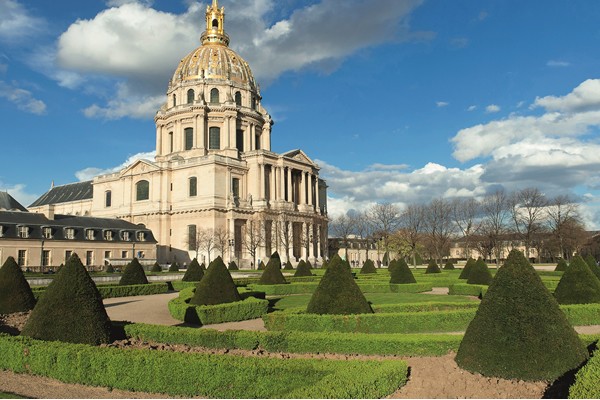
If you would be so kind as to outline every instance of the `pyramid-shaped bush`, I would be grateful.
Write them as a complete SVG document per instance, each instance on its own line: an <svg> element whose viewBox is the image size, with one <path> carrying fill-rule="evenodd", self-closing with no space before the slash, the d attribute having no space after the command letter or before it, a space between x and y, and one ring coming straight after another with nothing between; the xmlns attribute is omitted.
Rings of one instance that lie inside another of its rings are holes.
<svg viewBox="0 0 600 400"><path fill-rule="evenodd" d="M310 261L308 260L307 259L306 264L308 269L311 270L313 269L313 267Z"/></svg>
<svg viewBox="0 0 600 400"><path fill-rule="evenodd" d="M453 270L455 269L454 265L450 259L448 259L444 266L443 270Z"/></svg>
<svg viewBox="0 0 600 400"><path fill-rule="evenodd" d="M143 268L136 257L131 262L127 264L119 282L119 285L128 285L149 284Z"/></svg>
<svg viewBox="0 0 600 400"><path fill-rule="evenodd" d="M263 261L261 260L258 266L257 270L264 270L266 267Z"/></svg>
<svg viewBox="0 0 600 400"><path fill-rule="evenodd" d="M195 294L190 300L190 304L203 305L212 305L240 301L241 298L234 282L228 270L220 256L211 262L202 279L196 286Z"/></svg>
<svg viewBox="0 0 600 400"><path fill-rule="evenodd" d="M109 342L110 337L111 323L104 307L101 296L89 274L81 262L78 256L74 253L55 277L38 301L22 331L22 335L42 340L53 341L58 341L96 345Z"/></svg>
<svg viewBox="0 0 600 400"><path fill-rule="evenodd" d="M567 269L568 265L566 261L565 260L561 258L558 262L556 267L554 271L563 271L563 272Z"/></svg>
<svg viewBox="0 0 600 400"><path fill-rule="evenodd" d="M182 281L195 281L200 282L204 275L204 271L201 267L196 258L194 258L190 263L182 279Z"/></svg>
<svg viewBox="0 0 600 400"><path fill-rule="evenodd" d="M595 257L590 254L586 257L585 261L589 267L592 272L600 279L600 267L596 262L596 261Z"/></svg>
<svg viewBox="0 0 600 400"><path fill-rule="evenodd" d="M287 282L284 277L281 271L281 260L276 250L271 256L259 280L259 284L271 285L276 284L286 284Z"/></svg>
<svg viewBox="0 0 600 400"><path fill-rule="evenodd" d="M493 278L489 270L487 265L482 258L478 258L471 270L468 277L467 282L469 284L487 285L491 284Z"/></svg>
<svg viewBox="0 0 600 400"><path fill-rule="evenodd" d="M324 314L352 314L373 313L373 310L353 278L350 270L339 256L335 255L331 260L327 269L309 302L307 309L307 313Z"/></svg>
<svg viewBox="0 0 600 400"><path fill-rule="evenodd" d="M429 263L427 268L425 272L425 274L441 273L441 271L435 260L431 259Z"/></svg>
<svg viewBox="0 0 600 400"><path fill-rule="evenodd" d="M162 269L159 263L157 262L155 262L152 267L151 266L150 272L162 272Z"/></svg>
<svg viewBox="0 0 600 400"><path fill-rule="evenodd" d="M484 375L508 379L535 380L552 380L577 367L587 358L587 351L554 298L543 284L539 276L521 252L513 249L502 267L498 271L486 294L483 298L474 318L467 329L456 356L456 361L461 368Z"/></svg>
<svg viewBox="0 0 600 400"><path fill-rule="evenodd" d="M290 261L288 260L284 265L284 270L292 270L294 269Z"/></svg>
<svg viewBox="0 0 600 400"><path fill-rule="evenodd" d="M8 314L18 312L25 312L34 308L36 302L31 289L21 269L18 265L13 257L8 257L0 269L0 314Z"/></svg>
<svg viewBox="0 0 600 400"><path fill-rule="evenodd" d="M324 260L322 265L322 269L327 269L329 265L329 261L328 260Z"/></svg>
<svg viewBox="0 0 600 400"><path fill-rule="evenodd" d="M473 258L469 257L466 263L459 276L459 279L468 279L470 272L474 265L476 261Z"/></svg>
<svg viewBox="0 0 600 400"><path fill-rule="evenodd" d="M310 270L308 266L308 263L303 260L300 260L296 268L296 273L295 271L294 277L311 276L313 275Z"/></svg>
<svg viewBox="0 0 600 400"><path fill-rule="evenodd" d="M404 284L417 283L405 260L402 258L398 261L393 260L389 267L391 276L390 281L391 284Z"/></svg>
<svg viewBox="0 0 600 400"><path fill-rule="evenodd" d="M110 263L106 266L105 271L107 273L114 273L115 271L113 266ZM61 264L58 269L57 272L59 272L63 265Z"/></svg>
<svg viewBox="0 0 600 400"><path fill-rule="evenodd" d="M372 260L367 259L364 263L360 271L361 274L372 274L377 273L377 270Z"/></svg>
<svg viewBox="0 0 600 400"><path fill-rule="evenodd" d="M234 260L230 261L228 265L228 269L231 271L235 271L239 270L239 269Z"/></svg>
<svg viewBox="0 0 600 400"><path fill-rule="evenodd" d="M179 270L179 266L177 262L175 260L170 266L168 270L170 272L178 272Z"/></svg>
<svg viewBox="0 0 600 400"><path fill-rule="evenodd" d="M554 295L559 304L577 304L600 303L600 280L593 274L588 265L579 255L572 259L570 264L562 276L555 290Z"/></svg>

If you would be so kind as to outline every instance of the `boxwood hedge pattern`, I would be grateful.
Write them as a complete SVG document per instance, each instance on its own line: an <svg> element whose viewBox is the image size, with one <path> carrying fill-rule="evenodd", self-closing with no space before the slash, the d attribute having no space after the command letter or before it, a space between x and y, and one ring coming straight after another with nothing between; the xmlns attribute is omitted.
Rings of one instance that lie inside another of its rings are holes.
<svg viewBox="0 0 600 400"><path fill-rule="evenodd" d="M596 350L593 356L584 367L578 371L575 377L575 381L569 389L569 398L594 399L600 398L600 350Z"/></svg>
<svg viewBox="0 0 600 400"><path fill-rule="evenodd" d="M173 352L167 351L133 349L129 350L33 340L29 338L0 335L0 368L20 373L26 373L54 378L64 382L116 388L126 390L160 393L187 397L200 396L215 398L379 398L387 396L406 383L407 375L407 366L405 362L396 360L374 361L347 361L261 358Z"/></svg>
<svg viewBox="0 0 600 400"><path fill-rule="evenodd" d="M104 286L98 285L97 288L100 294L103 299L119 297L137 296L167 293L169 290L169 283L165 282L155 283L135 285L113 286ZM43 294L46 288L32 288L35 297L38 298Z"/></svg>

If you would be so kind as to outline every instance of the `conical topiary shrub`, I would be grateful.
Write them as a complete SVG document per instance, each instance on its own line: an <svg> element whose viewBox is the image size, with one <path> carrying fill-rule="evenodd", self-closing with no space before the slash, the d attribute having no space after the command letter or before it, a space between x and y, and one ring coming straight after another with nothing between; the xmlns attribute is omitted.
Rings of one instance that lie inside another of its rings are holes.
<svg viewBox="0 0 600 400"><path fill-rule="evenodd" d="M106 267L105 272L108 273L114 273L115 271L113 265L109 263ZM61 271L59 270L63 267L59 267L58 271L56 272Z"/></svg>
<svg viewBox="0 0 600 400"><path fill-rule="evenodd" d="M311 270L313 269L313 267L310 261L308 260L307 259L306 264L308 269Z"/></svg>
<svg viewBox="0 0 600 400"><path fill-rule="evenodd" d="M234 260L230 261L228 265L228 269L231 271L235 271L239 270L239 269Z"/></svg>
<svg viewBox="0 0 600 400"><path fill-rule="evenodd" d="M554 298L546 288L537 273L521 252L513 249L502 267L498 271L486 294L483 298L474 318L467 329L456 356L456 361L461 368L488 376L510 379L533 380L552 380L579 366L588 356L587 350L570 324Z"/></svg>
<svg viewBox="0 0 600 400"><path fill-rule="evenodd" d="M182 281L193 281L200 282L204 275L204 271L201 267L196 258L194 258L190 263L182 279Z"/></svg>
<svg viewBox="0 0 600 400"><path fill-rule="evenodd" d="M264 270L266 267L263 261L261 260L258 266L257 270Z"/></svg>
<svg viewBox="0 0 600 400"><path fill-rule="evenodd" d="M372 308L356 283L350 271L337 254L331 260L327 269L309 302L307 309L307 313L324 314L352 314L373 313Z"/></svg>
<svg viewBox="0 0 600 400"><path fill-rule="evenodd" d="M593 274L588 265L580 256L575 256L563 274L554 292L555 299L561 304L577 304L600 303L600 280Z"/></svg>
<svg viewBox="0 0 600 400"><path fill-rule="evenodd" d="M285 264L283 269L286 270L292 270L294 269L290 261L288 260Z"/></svg>
<svg viewBox="0 0 600 400"><path fill-rule="evenodd" d="M168 270L170 272L178 272L179 270L179 266L177 262L175 260L170 266Z"/></svg>
<svg viewBox="0 0 600 400"><path fill-rule="evenodd" d="M561 258L562 259L559 259L556 267L554 271L563 271L563 272L567 269L568 265L566 261L565 260Z"/></svg>
<svg viewBox="0 0 600 400"><path fill-rule="evenodd" d="M155 262L152 267L151 266L150 272L162 272L162 269L159 263L157 262Z"/></svg>
<svg viewBox="0 0 600 400"><path fill-rule="evenodd" d="M203 305L212 305L240 301L241 298L234 282L228 270L220 256L211 262L202 279L197 285L194 295L190 300L190 304Z"/></svg>
<svg viewBox="0 0 600 400"><path fill-rule="evenodd" d="M596 277L600 279L600 267L597 263L595 257L590 254L586 257L585 261L589 267Z"/></svg>
<svg viewBox="0 0 600 400"><path fill-rule="evenodd" d="M390 282L392 284L404 284L417 283L405 260L401 258L399 261L392 261L393 267L391 267L390 274L391 275Z"/></svg>
<svg viewBox="0 0 600 400"><path fill-rule="evenodd" d="M425 274L440 273L441 273L441 271L435 260L431 259L429 263L427 268L425 272Z"/></svg>
<svg viewBox="0 0 600 400"><path fill-rule="evenodd" d="M360 271L360 274L372 274L377 273L377 270L372 260L367 259L364 263Z"/></svg>
<svg viewBox="0 0 600 400"><path fill-rule="evenodd" d="M443 268L445 270L453 270L455 269L454 265L450 259L448 259Z"/></svg>
<svg viewBox="0 0 600 400"><path fill-rule="evenodd" d="M324 260L322 265L322 269L327 269L329 265L329 261L328 260Z"/></svg>
<svg viewBox="0 0 600 400"><path fill-rule="evenodd" d="M489 270L487 265L482 258L478 258L471 270L468 277L467 282L469 284L487 285L491 284L493 278Z"/></svg>
<svg viewBox="0 0 600 400"><path fill-rule="evenodd" d="M96 286L77 255L74 253L55 277L38 301L22 331L22 335L46 341L58 341L96 345L103 343L108 343L110 338L111 324Z"/></svg>
<svg viewBox="0 0 600 400"><path fill-rule="evenodd" d="M286 284L287 282L284 277L281 271L281 260L276 250L271 256L259 280L259 284L271 285L276 284Z"/></svg>
<svg viewBox="0 0 600 400"><path fill-rule="evenodd" d="M36 302L31 289L21 269L18 265L13 257L8 257L0 269L0 314L8 314L18 312L26 312L34 308Z"/></svg>
<svg viewBox="0 0 600 400"><path fill-rule="evenodd" d="M464 268L462 270L460 276L459 274L459 279L468 279L469 274L476 261L473 258L469 257L466 263Z"/></svg>
<svg viewBox="0 0 600 400"><path fill-rule="evenodd" d="M296 268L296 273L295 271L294 277L310 276L314 276L313 275L308 267L308 263L303 260L300 260Z"/></svg>
<svg viewBox="0 0 600 400"><path fill-rule="evenodd" d="M148 284L148 280L142 267L137 258L134 258L131 262L127 264L121 277L118 285L129 285Z"/></svg>

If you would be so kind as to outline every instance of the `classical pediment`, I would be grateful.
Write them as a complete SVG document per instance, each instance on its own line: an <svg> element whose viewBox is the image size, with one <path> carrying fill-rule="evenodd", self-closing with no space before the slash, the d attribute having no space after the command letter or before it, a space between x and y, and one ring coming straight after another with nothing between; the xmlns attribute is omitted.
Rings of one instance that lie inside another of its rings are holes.
<svg viewBox="0 0 600 400"><path fill-rule="evenodd" d="M140 159L136 161L127 167L120 171L120 176L127 175L135 175L142 174L150 172L158 171L160 168L153 163L147 160Z"/></svg>
<svg viewBox="0 0 600 400"><path fill-rule="evenodd" d="M307 164L313 166L317 165L302 151L303 150L298 149L297 150L293 150L283 154L284 157L290 158L300 162L304 164Z"/></svg>

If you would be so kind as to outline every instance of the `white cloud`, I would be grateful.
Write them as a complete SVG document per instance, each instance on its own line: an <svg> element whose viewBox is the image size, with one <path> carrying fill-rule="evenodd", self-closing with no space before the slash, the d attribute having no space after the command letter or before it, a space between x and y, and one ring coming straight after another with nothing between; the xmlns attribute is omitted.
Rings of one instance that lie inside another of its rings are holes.
<svg viewBox="0 0 600 400"><path fill-rule="evenodd" d="M496 113L500 111L501 110L500 106L493 104L486 106L486 113Z"/></svg>
<svg viewBox="0 0 600 400"><path fill-rule="evenodd" d="M565 61L555 60L549 60L546 64L547 66L552 67L567 67L571 65L571 63Z"/></svg>
<svg viewBox="0 0 600 400"><path fill-rule="evenodd" d="M101 12L91 19L75 21L59 38L56 53L56 64L64 70L76 74L66 78L88 80L99 77L107 77L121 81L121 87L116 87L117 93L124 84L133 97L106 96L106 105L91 105L86 111L87 115L99 116L107 109L106 117L116 118L127 115L133 102L141 97L147 99L164 96L165 86L180 59L199 45L198 39L203 29L205 4L191 1L187 12L176 14L158 11L149 7L150 1L110 0L108 4L113 7ZM275 79L283 72L309 67L327 71L336 66L345 58L360 49L392 40L411 40L415 35L408 30L407 19L411 12L421 4L423 0L389 1L374 7L369 0L357 0L350 2L327 0L295 10L286 20L270 21L278 2L271 0L231 0L227 5L226 29L232 40L232 48L240 53L252 66L255 77L264 84ZM152 116L149 110L144 116Z"/></svg>
<svg viewBox="0 0 600 400"><path fill-rule="evenodd" d="M445 107L449 105L449 103L444 101L437 101L436 104L436 106L440 108Z"/></svg>
<svg viewBox="0 0 600 400"><path fill-rule="evenodd" d="M85 181L90 180L97 176L105 174L109 174L117 172L130 165L136 161L143 159L153 161L155 156L155 151L151 151L149 152L143 152L132 155L128 157L126 161L119 165L118 166L104 169L95 167L88 167L83 169L76 172L75 173L76 178L80 181Z"/></svg>
<svg viewBox="0 0 600 400"><path fill-rule="evenodd" d="M29 38L33 37L45 28L46 23L43 19L32 16L17 0L0 0L0 41L11 43L16 43Z"/></svg>
<svg viewBox="0 0 600 400"><path fill-rule="evenodd" d="M20 110L31 114L42 115L46 113L46 105L43 101L36 99L30 91L17 87L13 84L8 84L4 81L0 81L0 98L5 98L16 106Z"/></svg>
<svg viewBox="0 0 600 400"><path fill-rule="evenodd" d="M88 107L83 110L84 115L90 118L98 118L110 120L118 119L126 117L137 118L144 118L155 113L160 107L164 100L164 96L142 96L131 93L128 87L121 83L115 99L108 101L107 106L103 107L96 104Z"/></svg>
<svg viewBox="0 0 600 400"><path fill-rule="evenodd" d="M146 6L152 6L154 2L153 0L110 0L106 1L107 6L112 7L119 7L125 4L134 3L139 3Z"/></svg>
<svg viewBox="0 0 600 400"><path fill-rule="evenodd" d="M35 201L40 195L29 193L27 192L25 184L8 184L0 181L0 191L7 192L14 198L22 205L26 207Z"/></svg>
<svg viewBox="0 0 600 400"><path fill-rule="evenodd" d="M477 108L477 106L476 105L472 105L468 107L467 110L467 111L471 112L476 110Z"/></svg>
<svg viewBox="0 0 600 400"><path fill-rule="evenodd" d="M533 107L542 107L548 111L556 111L570 113L574 112L595 111L600 111L600 79L588 79L580 84L570 93L565 96L556 96L536 97Z"/></svg>

